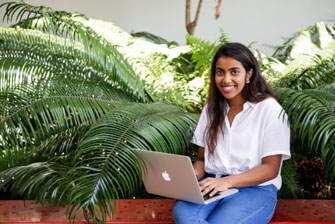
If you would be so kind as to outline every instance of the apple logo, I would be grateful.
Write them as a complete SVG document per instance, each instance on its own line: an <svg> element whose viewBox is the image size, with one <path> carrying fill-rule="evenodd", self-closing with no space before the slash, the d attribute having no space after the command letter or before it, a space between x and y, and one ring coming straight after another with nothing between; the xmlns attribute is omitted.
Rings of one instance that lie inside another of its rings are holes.
<svg viewBox="0 0 335 224"><path fill-rule="evenodd" d="M171 177L170 179L168 172L167 174L167 171L164 171L162 174L163 179L166 181L171 181Z"/></svg>

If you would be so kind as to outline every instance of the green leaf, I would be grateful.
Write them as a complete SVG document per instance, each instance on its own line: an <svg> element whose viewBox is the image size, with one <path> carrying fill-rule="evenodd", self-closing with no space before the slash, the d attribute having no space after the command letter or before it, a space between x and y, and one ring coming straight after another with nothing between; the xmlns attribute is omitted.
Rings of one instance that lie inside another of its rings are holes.
<svg viewBox="0 0 335 224"><path fill-rule="evenodd" d="M133 192L137 190L141 182L141 164L133 151L134 147L144 150L154 150L172 153L185 153L190 146L190 139L195 128L196 124L196 117L188 114L173 106L160 103L154 104L130 104L113 110L91 127L84 139L78 147L73 158L73 162L76 163L76 167L69 172L85 174L74 180L76 187L72 193L76 195L71 201L70 215L73 219L80 209L88 210L93 217L105 219L104 214L110 214L110 209L113 199L127 197ZM96 203L101 207L95 207Z"/></svg>
<svg viewBox="0 0 335 224"><path fill-rule="evenodd" d="M280 88L275 89L280 99L282 105L288 115L293 132L299 141L294 143L301 146L295 148L301 148L305 150L303 154L310 152L321 157L328 168L329 173L327 175L333 178L335 175L334 168L335 164L330 162L333 161L335 150L334 152L335 140L335 97L334 84L320 88L321 89L307 90L279 89Z"/></svg>

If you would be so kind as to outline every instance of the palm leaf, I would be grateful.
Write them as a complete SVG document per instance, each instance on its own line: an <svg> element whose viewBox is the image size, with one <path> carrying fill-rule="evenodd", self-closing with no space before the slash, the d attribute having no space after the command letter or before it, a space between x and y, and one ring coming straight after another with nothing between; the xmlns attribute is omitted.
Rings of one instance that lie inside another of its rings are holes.
<svg viewBox="0 0 335 224"><path fill-rule="evenodd" d="M26 164L31 161L36 161L41 155L43 161L55 153L57 155L68 151L74 148L81 140L83 135L88 129L91 124L97 119L122 102L129 102L129 98L118 90L109 88L109 85L98 84L88 81L81 81L68 79L64 80L41 80L37 83L26 86L18 86L12 89L8 88L0 92L1 111L0 116L0 149L0 166L1 170L21 164Z"/></svg>
<svg viewBox="0 0 335 224"><path fill-rule="evenodd" d="M0 121L3 120L7 116L14 113L32 102L46 97L69 96L97 99L116 102L129 102L133 100L119 89L113 87L107 83L97 83L93 81L78 80L74 80L67 78L66 79L57 77L57 79L41 79L37 82L26 85L27 84L18 85L12 88L8 87L0 91Z"/></svg>
<svg viewBox="0 0 335 224"><path fill-rule="evenodd" d="M141 173L140 164L132 149L137 148L148 150L156 150L173 153L185 153L190 145L189 141L196 125L196 117L187 114L176 107L160 103L155 104L131 104L120 109L115 109L91 127L84 139L78 147L72 161L77 163L75 168L70 172L77 173L77 172L85 174L75 180L76 186L73 190L73 195L76 191L76 196L71 201L69 210L70 216L74 219L79 209L83 209L94 218L105 220L105 214L110 214L110 210L113 205L113 199L117 198L126 197L137 190L140 185L141 177Z"/></svg>
<svg viewBox="0 0 335 224"><path fill-rule="evenodd" d="M142 101L146 100L144 85L136 75L132 67L128 63L126 59L118 51L114 46L89 26L84 22L88 20L85 16L77 14L73 14L62 11L53 11L51 8L42 6L35 6L24 3L9 2L1 5L0 7L8 6L3 18L12 21L14 17L19 20L18 24L12 25L32 29L38 29L49 33L80 40L84 44L85 49L99 56L101 64L110 68L107 68L115 73L121 83L126 83L125 87L126 87L133 91ZM27 15L27 19L22 20L22 15ZM13 8L16 10L11 10Z"/></svg>
<svg viewBox="0 0 335 224"><path fill-rule="evenodd" d="M113 63L113 61L107 60L107 63L103 63L101 56L85 50L81 44L44 34L37 31L16 29L4 29L0 28L0 37L0 66L2 67L1 88L23 83L28 83L33 82L41 78L48 78L58 76L76 78L80 79L85 78L93 81L106 82L123 89L127 94L138 100L142 99L134 88L139 89L140 85L131 87L128 84L127 78L120 75ZM130 80L135 80L131 76Z"/></svg>
<svg viewBox="0 0 335 224"><path fill-rule="evenodd" d="M12 193L13 196L17 195L25 198L26 199L34 199L39 202L43 203L47 201L57 205L63 204L69 200L69 187L72 183L70 178L67 175L68 171L72 167L65 165L48 161L50 162L38 162L32 163L28 165L14 167L0 172L0 189L5 188Z"/></svg>
<svg viewBox="0 0 335 224"><path fill-rule="evenodd" d="M335 94L335 82L331 83L328 84L319 86L317 89L327 92L329 92L333 94Z"/></svg>
<svg viewBox="0 0 335 224"><path fill-rule="evenodd" d="M71 220L75 220L76 214L82 209L87 219L91 218L93 222L103 222L113 211L116 199L126 197L135 192L141 184L141 162L133 152L134 147L149 150L156 150L174 153L186 153L190 145L190 139L195 128L198 116L189 114L173 106L161 103L155 104L126 104L118 109L114 109L94 123L76 149L64 154L59 153L55 156L42 161L5 169L0 172L0 187L5 187L26 198L35 199L42 203L49 200L55 204L64 203L69 204L68 210Z"/></svg>
<svg viewBox="0 0 335 224"><path fill-rule="evenodd" d="M308 149L311 152L320 155L332 172L328 175L335 177L334 166L335 164L329 162L334 160L335 126L335 95L334 91L329 91L324 89L306 90L299 91L291 89L275 89L279 97L283 107L287 113L295 135L301 140L295 144L302 144L307 143Z"/></svg>
<svg viewBox="0 0 335 224"><path fill-rule="evenodd" d="M75 40L78 35L85 48L85 50L90 52L98 58L99 65L103 67L107 71L113 74L113 79L120 85L128 91L135 95L142 101L146 101L143 84L136 75L132 68L118 51L110 44L98 35L88 27L83 26L81 23L73 20L71 14L64 12L54 12L51 8L43 7L44 6L38 7L32 6L28 4L11 2L2 4L2 7L7 6L7 10L4 17L11 20L15 15L17 16L26 14L33 15L30 19L30 16L25 22L21 22L20 25L29 28L40 29L44 31L48 30L51 34L60 34L66 37L74 37ZM15 10L10 10L11 8L15 8Z"/></svg>
<svg viewBox="0 0 335 224"><path fill-rule="evenodd" d="M298 70L293 72L289 74L284 75L280 80L275 83L275 86L282 87L298 89L298 90L305 89L314 89L320 86L334 82L335 82L335 56L326 60L317 59L316 65L309 67L302 71Z"/></svg>
<svg viewBox="0 0 335 224"><path fill-rule="evenodd" d="M34 101L16 112L6 117L0 122L1 136L1 147L7 155L6 158L9 160L8 167L11 167L24 161L24 156L27 151L43 144L51 138L60 133L67 133L68 138L75 138L78 136L68 133L69 129L77 126L78 127L86 128L91 124L99 117L108 111L114 104L110 101L79 97L57 96L59 97L49 97ZM17 155L23 155L20 157Z"/></svg>

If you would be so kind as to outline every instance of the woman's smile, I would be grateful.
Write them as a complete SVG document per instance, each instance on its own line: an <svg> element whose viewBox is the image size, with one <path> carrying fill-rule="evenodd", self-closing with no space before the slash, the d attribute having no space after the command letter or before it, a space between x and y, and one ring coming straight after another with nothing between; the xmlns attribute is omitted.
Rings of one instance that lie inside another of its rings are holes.
<svg viewBox="0 0 335 224"><path fill-rule="evenodd" d="M222 90L227 93L231 92L232 91L233 91L236 86L234 85L224 85L226 86L222 86Z"/></svg>

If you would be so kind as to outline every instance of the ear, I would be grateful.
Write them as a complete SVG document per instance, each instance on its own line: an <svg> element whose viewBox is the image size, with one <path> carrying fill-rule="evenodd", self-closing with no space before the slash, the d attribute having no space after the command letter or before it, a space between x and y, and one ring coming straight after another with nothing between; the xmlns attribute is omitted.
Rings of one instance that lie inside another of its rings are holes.
<svg viewBox="0 0 335 224"><path fill-rule="evenodd" d="M253 74L253 69L250 69L247 74L247 77L246 77L248 81L252 76Z"/></svg>

